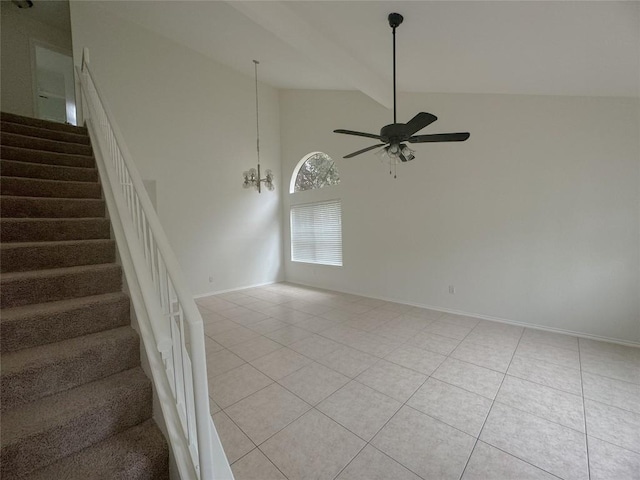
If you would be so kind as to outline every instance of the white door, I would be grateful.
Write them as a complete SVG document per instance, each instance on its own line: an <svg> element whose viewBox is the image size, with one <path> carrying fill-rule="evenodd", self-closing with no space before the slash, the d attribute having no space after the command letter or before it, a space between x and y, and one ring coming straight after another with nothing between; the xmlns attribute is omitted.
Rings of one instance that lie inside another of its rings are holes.
<svg viewBox="0 0 640 480"><path fill-rule="evenodd" d="M76 125L76 114L74 84L73 61L71 56L35 43L34 48L34 91L36 111L36 117L43 119Z"/></svg>

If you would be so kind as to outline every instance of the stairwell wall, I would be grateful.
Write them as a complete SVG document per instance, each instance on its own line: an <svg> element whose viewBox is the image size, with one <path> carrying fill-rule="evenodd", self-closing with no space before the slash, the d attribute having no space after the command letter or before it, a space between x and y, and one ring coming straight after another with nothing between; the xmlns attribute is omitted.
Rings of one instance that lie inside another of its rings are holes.
<svg viewBox="0 0 640 480"><path fill-rule="evenodd" d="M472 137L464 143L428 143L415 146L416 160L397 167L397 180L372 152L346 160L341 156L376 143L362 138L333 134L332 129L341 128L376 133L383 124L391 123L392 113L358 92L286 90L281 92L283 178L289 179L298 161L307 153L320 150L334 158L342 180L340 186L283 196L284 215L288 215L290 204L314 201L321 192L324 198L341 198L343 213L343 267L321 266L290 261L289 222L285 222L285 268L288 281L402 302L630 342L640 343L640 136L640 101L636 98L411 93L399 95L398 120L405 121L419 111L433 112L440 118L423 133L470 131ZM455 286L455 294L449 294L449 285Z"/></svg>
<svg viewBox="0 0 640 480"><path fill-rule="evenodd" d="M155 183L157 212L194 295L274 282L282 279L282 242L280 153L279 100L276 89L260 84L261 165L274 171L278 189L273 192L241 189L242 172L256 164L254 79L238 73L153 32L103 10L97 2L70 2L75 64L80 65L83 47L89 47L92 71L113 114L143 179Z"/></svg>
<svg viewBox="0 0 640 480"><path fill-rule="evenodd" d="M29 17L28 11L20 10L12 3L8 1L0 1L0 10L1 25L0 32L0 43L1 47L0 64L1 74L0 104L3 111L20 115L29 116L35 116L31 51L31 39L36 40L71 53L71 32L56 28Z"/></svg>

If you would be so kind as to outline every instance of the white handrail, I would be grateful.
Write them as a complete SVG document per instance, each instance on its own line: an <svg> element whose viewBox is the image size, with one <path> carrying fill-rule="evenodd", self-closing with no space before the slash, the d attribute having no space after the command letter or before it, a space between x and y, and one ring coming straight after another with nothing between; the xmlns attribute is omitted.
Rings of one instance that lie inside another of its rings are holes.
<svg viewBox="0 0 640 480"><path fill-rule="evenodd" d="M165 418L173 412L177 412L182 435L169 437L182 478L190 478L193 471L200 480L234 479L210 415L203 323L199 312L182 276L180 267L170 247L166 236L149 198L141 178L109 109L99 91L88 64L88 50L84 49L81 69L79 73L84 114L92 139L101 152L99 167L104 167L106 176L103 181L106 199L114 203L116 211L109 214L119 216L117 223L136 276L128 281L136 286L142 301L132 295L134 310L139 319L148 319L147 335L153 336L153 342L148 338L143 339L143 345L155 345L156 351L150 352L152 357L160 354L165 377L161 379L164 384L168 383L175 408L162 410ZM189 451L192 465L179 465L184 459L185 448ZM181 438L187 445L174 445Z"/></svg>

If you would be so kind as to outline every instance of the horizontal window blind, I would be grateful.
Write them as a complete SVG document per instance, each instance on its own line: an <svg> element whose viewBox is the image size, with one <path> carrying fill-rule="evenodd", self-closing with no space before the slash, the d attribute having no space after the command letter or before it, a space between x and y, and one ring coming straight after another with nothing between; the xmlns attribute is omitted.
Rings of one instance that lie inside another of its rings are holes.
<svg viewBox="0 0 640 480"><path fill-rule="evenodd" d="M331 201L291 206L291 256L293 261L329 265L342 266L342 237L341 214L341 203L339 199Z"/></svg>

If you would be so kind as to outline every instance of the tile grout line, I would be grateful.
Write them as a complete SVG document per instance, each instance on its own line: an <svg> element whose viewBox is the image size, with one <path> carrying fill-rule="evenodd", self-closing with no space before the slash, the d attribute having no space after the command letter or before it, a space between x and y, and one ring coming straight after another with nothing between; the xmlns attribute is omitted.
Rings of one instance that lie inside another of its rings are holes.
<svg viewBox="0 0 640 480"><path fill-rule="evenodd" d="M364 441L366 443L363 447L348 463L345 467L342 468L334 478L334 480L339 476L366 446L371 445L372 448L378 449L373 445L371 443L375 438L384 428L397 414L404 406L411 408L413 408L405 404L413 395L413 394L405 402L401 404L399 408L394 413L373 435L369 441L365 440L357 434L336 420L330 417L322 411L317 410L331 420L337 423L348 431L355 435L358 438ZM391 457L384 452L380 452L384 454L406 469L410 471L422 479L424 478L419 475L408 467L395 458ZM371 389L376 392L386 396L389 398L393 398L385 394L374 389ZM352 380L366 387L371 388L366 385L360 383L354 379ZM422 387L429 377L428 377L418 389ZM392 399L399 403L401 403L398 400ZM343 386L341 389L345 387Z"/></svg>
<svg viewBox="0 0 640 480"><path fill-rule="evenodd" d="M377 364L385 358L379 357L375 357L378 359L374 363L366 368L355 377L350 377L341 373L343 375L350 379L346 384L336 390L312 407L312 409L316 411L337 424L355 436L359 439L365 442L365 444L354 456L336 475L334 479L338 477L353 461L362 451L366 446L371 444L370 442L364 439L354 432L352 431L337 420L332 418L317 408L320 403L344 388L353 381L359 384L371 389L377 393L384 395L388 398L400 403L398 400L386 394L364 384L357 380L357 377L365 371L371 368ZM378 433L385 427L403 406L405 406L408 401L415 393L418 389L422 387L430 377L429 374L423 383L422 383L404 403L402 403L398 409L374 434L371 438L372 441ZM392 459L397 463L418 476L418 477L422 478L406 466L395 459ZM316 361L318 363L338 373L340 373L333 369L327 367L321 363ZM327 337L322 337L332 341L336 341ZM394 351L401 347L399 345ZM348 345L340 344L352 348ZM366 352L361 352L366 354L371 355ZM373 449L376 446L371 445ZM408 408L412 408L410 407L407 405ZM295 395L292 391L291 393ZM287 388L283 386L283 388Z"/></svg>
<svg viewBox="0 0 640 480"><path fill-rule="evenodd" d="M403 342L398 346L393 349L390 353L383 357L380 357L364 351L358 349L347 344L341 343L331 338L322 336L320 332L312 332L316 335L320 336L325 339L336 342L342 346L344 346L375 357L379 359L375 362L378 363L380 359L384 360L399 366L403 368L406 368L420 374L426 375L425 373L414 369L413 368L404 366L397 363L392 360L388 360L387 357L399 349L406 346L410 346L432 353L445 356L447 358L451 358L461 362L470 364L478 367L487 369L504 375L508 375L515 378L519 378L519 379L549 388L565 394L578 395L574 393L559 389L555 387L538 382L534 381L530 379L520 377L516 375L510 374L506 371L497 370L487 367L483 365L479 365L470 361L466 360L462 360L455 357L451 357L451 354L447 355L444 355L440 353L431 351L432 350L421 349L412 345L408 343L409 340ZM234 346L238 345L243 344L261 337L273 341L282 346L279 348L288 348L310 359L315 362L327 367L318 360L308 356L301 352L299 352L290 348L290 345L284 345L276 341L270 339L262 334L257 334L260 336L255 338L244 341L246 342L241 342L238 344L231 345ZM250 361L248 361L240 357L229 348L222 345L223 349L214 353L216 354L223 350L225 350L232 354L237 356L244 361L244 362L253 366L251 362L275 352L270 352L255 358ZM547 361L534 358L535 357L524 356L525 358L529 358L546 363L564 368L575 370L577 371L579 369L575 369L561 365L548 362ZM478 394L477 392L473 392L462 387L455 385L451 384L445 380L436 379L438 380L458 388L460 388L471 393ZM628 411L632 413L636 413L635 412L619 407L602 402L598 402L600 403L623 410ZM221 373L215 376L222 375L242 365L238 365L238 366ZM515 354L516 349L517 351L517 345L515 350L513 355L512 353L512 359ZM487 398L490 400L494 400L492 399L479 394L485 398ZM597 375L606 378L611 378L600 375ZM625 382L634 385L636 385L631 382ZM455 353L455 349L451 352L451 353ZM475 345L480 345L484 346L485 345L479 344ZM432 372L429 376L430 376L434 373ZM460 340L461 342L465 340ZM544 418L543 416L539 418ZM376 364L372 364L372 366ZM352 379L355 380L355 378ZM308 338L310 337L305 337ZM303 368L305 367L300 367ZM263 373L265 372L260 372ZM294 373L296 372L291 372ZM211 377L214 378L216 377ZM276 381L278 380L273 380ZM531 412L526 412L529 413ZM553 422L556 423L558 422ZM567 427L570 428L572 427Z"/></svg>
<svg viewBox="0 0 640 480"><path fill-rule="evenodd" d="M507 375L505 373L499 386L496 392L496 394L488 411L481 428L479 432L474 445L468 458L464 468L460 475L459 480L461 480L464 475L469 464L470 460L477 445L480 440L481 435L485 427L487 421L496 402L495 398L496 399L501 389L505 379ZM510 367L514 357L517 349L520 344L523 334L524 336L525 329L523 329L513 354L512 353L511 359L507 368L507 372Z"/></svg>
<svg viewBox="0 0 640 480"><path fill-rule="evenodd" d="M556 366L572 370L579 370L579 367L572 367L562 364L543 359L530 355L521 353L518 353L518 356L534 360ZM543 344L539 344L537 345L541 345Z"/></svg>
<svg viewBox="0 0 640 480"><path fill-rule="evenodd" d="M232 423L237 426L240 431L250 440L252 444L254 444L255 448L259 449L271 463L273 463L266 453L261 450L259 446L263 445L273 437L279 433L299 419L308 413L313 410L317 411L320 414L339 425L346 430L355 436L359 439L365 442L365 444L351 460L349 463L361 452L363 448L370 443L363 439L336 420L330 417L326 414L320 410L316 408L319 404L327 398L343 388L347 385L352 381L356 381L355 378L348 377L345 375L350 381L346 384L336 390L315 405L311 405L305 400L300 397L294 392L290 390L285 386L280 384L276 379L270 384L251 394L238 401L231 405L225 408L229 408L247 398L252 395L261 391L273 385L274 383L286 390L297 398L304 403L310 407L310 408L294 419L276 432L275 432L262 442L258 446L249 436L233 419L224 409L220 410L229 418ZM381 394L386 396L386 395L374 389L371 389ZM243 457L249 454L251 452L247 452ZM289 478L282 472L285 478ZM236 463L240 458L233 462ZM339 475L342 470L337 474ZM279 472L281 470L278 468ZM370 366L376 365L375 364ZM294 373L296 372L291 372ZM267 377L270 378L272 377ZM370 388L372 387L367 387ZM390 398L392 397L387 397Z"/></svg>
<svg viewBox="0 0 640 480"><path fill-rule="evenodd" d="M586 435L586 433L553 420L551 420L536 413L531 412L518 407L513 406L497 400L495 401L499 404L520 412L527 414L545 421L573 431L578 433L582 435Z"/></svg>
<svg viewBox="0 0 640 480"><path fill-rule="evenodd" d="M427 375L427 377L425 380L412 394L400 407L382 426L378 429L371 439L375 438L375 437L397 413L403 406L407 406L407 408L410 408L421 414L427 415L428 416L433 419L459 431L468 435L468 433L464 432L463 432L456 427L452 426L441 420L419 411L414 409L408 405L407 404L407 403L420 388L427 382L430 377L431 379L431 375ZM316 408L317 404L316 406L311 406L310 410L308 410L281 429L277 432L270 436L270 437L260 444L261 445L267 442L270 438L278 433L298 419L303 415L307 413L312 409L315 410L334 422L336 423L362 440L365 441L365 446L363 446L363 450L368 444L369 446L370 442L363 439L358 435L356 434L336 420L330 417L323 412ZM366 368L363 372L374 366L384 359L383 357L377 357L366 352L361 352L372 356L373 356L377 358L376 362ZM362 448L340 472L338 472L337 476L339 476L342 471L351 463L362 450ZM398 400L394 398L389 396L386 394L375 389L371 389L393 400L398 401ZM459 340L460 344L475 328L478 324L477 324L463 337L464 338ZM366 385L365 385L360 382L355 378L348 377L352 381L354 381L366 387L370 388L372 388ZM405 468L410 471L414 472L405 465L401 463L394 459L397 463ZM288 391L290 390L286 388L286 387L282 385L276 380L273 381ZM305 403L308 403L299 397L293 392L289 392L291 393ZM341 387L330 395L329 396L333 395L335 393L345 387L346 385L342 387ZM349 345L344 344L340 344L352 349L357 350ZM403 343L399 346L394 349L391 353L399 348L406 343L407 342ZM254 395L252 394L251 394L235 403L237 403L243 400L249 396ZM393 321L393 319L388 320L390 321L385 322L385 324ZM327 337L322 337L333 341L336 341ZM246 433L238 426L238 427L246 436ZM232 421L235 424L229 415L224 412ZM268 387L272 385L273 383L269 385L263 388L263 389ZM424 328L428 328L427 324ZM251 442L250 436L249 438L247 434L247 436ZM355 376L359 376L362 372L360 372L361 373ZM424 329L419 330L423 332ZM449 356L450 355L445 356L448 358ZM228 408L232 406L231 404L230 406L226 408ZM452 339L454 340L458 340L459 339ZM477 437L476 439L476 444L477 442ZM375 448L373 445L371 447ZM343 323L345 322L341 322L339 323ZM354 327L350 327L348 328L352 328ZM370 332L366 332L364 333L368 333ZM335 343L339 343L341 342L337 342ZM453 353L453 351L449 353ZM334 371L336 370L330 369ZM349 381L347 384L350 383ZM262 390L261 388L259 391ZM296 370L297 371L301 369ZM259 446L256 447L259 448ZM360 329L355 329L358 330ZM521 335L522 337L522 332ZM252 367L255 368L257 367ZM405 368L407 367L402 367ZM291 372L294 373L296 372ZM253 392L256 393L258 392Z"/></svg>
<svg viewBox="0 0 640 480"><path fill-rule="evenodd" d="M580 339L578 339L578 355L580 366L580 379L582 395L582 402L584 419L585 435L585 449L587 464L588 478L591 479L590 459L589 448L589 439L587 425L587 414L584 393L584 386L582 365L581 360L581 356Z"/></svg>
<svg viewBox="0 0 640 480"><path fill-rule="evenodd" d="M315 408L296 395L296 397L310 407L301 414L288 423L259 444L256 444L251 438L224 409L220 409L229 419L247 438L254 446L255 448L245 454L234 462L234 464L257 448L282 474L285 478L289 479L271 460L266 453L261 450L260 446L266 443L270 439L313 409ZM287 389L275 381L268 385L227 407L225 408L229 408L247 398L273 385L274 383L283 388ZM294 392L289 392L294 395Z"/></svg>
<svg viewBox="0 0 640 480"><path fill-rule="evenodd" d="M349 429L338 421L330 417L326 414L317 408L318 405L327 398L336 393L347 385L352 381L356 381L355 378L348 377L345 375L350 381L346 384L339 388L323 399L315 405L312 405L300 397L294 392L288 389L286 386L282 385L277 381L275 381L271 384L253 393L258 393L259 391L264 389L272 385L275 383L290 393L295 396L306 404L310 406L310 408L297 417L282 428L270 436L258 445L256 445L253 441L243 429L238 425L236 423L222 408L222 410L227 416L240 430L255 446L255 448L259 449L268 460L273 464L273 463L266 453L261 450L259 446L263 445L273 437L279 433L299 419L311 411L314 410L328 419L333 422L339 425L359 439L365 442L365 444L343 468L337 473L336 477L340 475L340 474L359 454L369 443L354 432ZM276 466L281 473L287 478L288 478L280 469ZM371 389L383 395L386 395L374 389ZM245 397L242 399L235 403L237 403L249 397ZM246 453L243 457L249 454L250 452ZM241 459L237 459L235 463ZM377 434L380 430L375 433ZM375 365L375 363L372 365L371 366ZM232 405L228 407L227 408L231 407ZM250 396L254 394L248 395ZM361 382L356 382L359 383ZM372 387L367 387L370 388Z"/></svg>
<svg viewBox="0 0 640 480"><path fill-rule="evenodd" d="M500 451L529 465L550 475L561 480L565 480L564 478L557 475L553 473L548 471L541 467L532 463L529 461L510 453L499 447L493 445L481 440L477 440L480 442L490 447Z"/></svg>
<svg viewBox="0 0 640 480"><path fill-rule="evenodd" d="M426 382L431 378L431 375L428 375L424 382L422 382L420 386L412 393L406 401L402 403L400 407L376 432L371 438L371 441L367 441L366 445L369 445L375 438L386 426L398 413L402 408L406 406L408 408L410 408L421 414L425 414L424 413L419 411L408 405L407 404L407 403L415 394L419 389L423 387ZM425 478L420 475L419 475L408 467L396 459L387 455L400 465L418 476L418 477L423 478ZM443 422L440 420L430 416L431 415L426 415L428 416L435 419L435 420L440 422L457 430L460 430L455 427L449 425L445 422ZM347 464L338 474L334 479L335 480L348 465ZM465 335L465 337L470 334L473 329ZM387 396L387 397L392 398L382 392L378 392L381 393ZM350 465L351 461L356 458L355 457L349 462ZM372 389L377 392L379 391L374 389ZM374 448L376 447L372 445L370 445ZM464 433L468 435L466 432L462 432ZM354 381L358 381L356 380L354 379ZM367 387L370 388L372 387Z"/></svg>
<svg viewBox="0 0 640 480"><path fill-rule="evenodd" d="M220 408L223 411L234 406L238 403L255 394L267 388L277 382L273 381L270 377L266 377L272 382L267 385L245 396L231 404L223 408L220 405L216 400L216 403ZM212 398L214 397L209 397Z"/></svg>
<svg viewBox="0 0 640 480"><path fill-rule="evenodd" d="M272 465L282 474L285 479L289 480L289 479L271 460L259 447L254 444L254 448L237 459L229 466L235 465L244 458L256 450L258 450L269 462Z"/></svg>
<svg viewBox="0 0 640 480"><path fill-rule="evenodd" d="M269 458L265 452L261 450L259 446L257 446L256 449L279 471L286 480L289 480L289 478L273 461Z"/></svg>
<svg viewBox="0 0 640 480"><path fill-rule="evenodd" d="M348 378L349 382L336 390L326 397L321 400L318 404L325 400L327 398L336 393L347 385L352 381L371 389L380 394L381 394L390 399L399 402L396 398L392 397L387 394L369 386L356 379L360 374L379 363L382 359L389 362L402 368L405 368L419 374L427 376L427 379L418 389L422 387L430 378L432 378L437 381L444 383L455 388L458 388L465 391L479 396L493 402L497 402L515 409L520 411L531 415L541 419L560 426L566 428L573 430L581 434L585 434L585 433L572 427L559 423L555 421L539 415L520 408L511 406L512 405L505 404L497 400L496 401L496 397L492 398L486 397L478 393L450 383L445 380L440 379L435 377L433 377L433 373L437 370L442 363L444 363L444 360L434 369L432 373L428 375L423 372L418 371L402 365L397 364L385 358L376 357L379 359L377 361L368 367L362 372L355 377L350 377L334 370L321 363L317 360L314 360L310 357L305 357L311 359L313 363L317 363L320 365ZM227 408L229 408L249 397L272 385L276 383L306 403L309 403L300 397L294 392L290 390L284 385L279 382L279 381L272 378L267 375L249 362L245 361L243 364L233 368L219 375L222 375L247 364L257 369L261 373L269 378L273 382L268 385L244 397L230 405L226 407L220 409L223 411ZM443 423L455 429L460 431L460 432L468 434L468 432L461 430L457 427L446 422L428 413L423 412L408 405L406 406ZM521 379L525 381L549 388L558 392L570 395L578 396L576 394L557 389L552 387L525 379ZM281 380L286 377L292 375L300 370L309 366L311 364L307 364L298 369L284 377L279 380ZM511 376L512 378L516 378L520 379L521 378L516 376L511 375L504 372L495 372L500 373L506 376ZM614 406L602 403L603 402L598 402L615 408L619 408ZM316 409L317 405L312 405L311 406ZM268 355L275 352L271 352L269 353L262 356ZM465 361L459 360L465 363L470 363ZM414 392L409 399L416 393ZM400 408L406 404L405 402ZM486 368L485 366L480 368ZM612 445L618 445L612 443ZM635 413L631 411L630 413ZM606 443L611 443L610 441ZM624 448L623 446L619 448ZM346 426L345 428L349 429ZM263 356L257 358L261 358ZM634 450L628 450L633 451ZM214 352L217 353L219 352ZM471 364L474 365L476 364ZM623 410L625 409L620 409ZM354 433L356 432L351 432ZM607 440L602 440L605 441Z"/></svg>
<svg viewBox="0 0 640 480"><path fill-rule="evenodd" d="M334 422L364 442L364 444L353 457L349 460L345 466L341 468L333 478L335 480L358 456L369 444L369 442L363 439L336 420L330 417L326 414L320 410L314 407L316 411L328 419Z"/></svg>
<svg viewBox="0 0 640 480"><path fill-rule="evenodd" d="M424 373L402 365L400 365L386 358L388 356L399 349L405 346L411 346L417 348L421 350L439 354L439 355L443 355L441 353L426 349L410 344L410 340L400 339L392 340L394 339L388 339L377 334L376 331L381 328L387 325L391 326L390 325L397 321L399 317L407 314L406 312L400 313L390 310L393 313L399 313L395 317L388 320L377 325L372 329L365 329L357 327L353 327L350 325L346 325L350 328L352 328L364 334L374 336L373 340L380 342L381 344L385 344L391 346L391 344L396 345L390 352L383 356L374 355L366 351L356 348L351 345L342 343L328 337L326 337L321 333L333 327L329 327L319 332L308 330L303 327L298 327L318 336L335 342L341 345L359 352L375 357L376 361L371 365L367 367L364 371L365 371L379 363L380 363L381 359L407 369L424 375ZM313 409L326 417L332 421L340 425L348 431L354 434L357 438L362 438L358 436L358 435L351 431L339 422L333 419L316 408L319 404L327 398L334 394L352 381L362 384L356 378L346 377L349 378L349 382L332 393L319 402L315 405L311 405L311 408L295 419L270 437L269 438L286 428L301 417ZM507 372L511 365L515 356L517 350L520 345L524 339L524 343L533 343L537 345L542 345L557 348L563 349L569 351L575 351L569 348L559 347L548 343L535 341L531 342L527 342L523 335L527 332L526 326L520 335L519 339L513 354L511 355L511 359L507 368ZM378 429L371 439L372 441L380 432L395 416L400 409L405 406L414 410L414 409L406 404L424 384L431 378L436 378L432 377L433 373L439 368L442 363L442 361L431 373L421 385L413 393L400 407L383 426ZM584 391L583 372L580 356L582 352L579 345L578 352L580 364L581 386L583 407L583 411L585 415L584 422L585 420L585 431L584 433L587 440L587 460L588 464L588 437L586 433L586 413ZM492 400L492 403L486 418L485 419L482 427L474 445L474 448L472 449L462 474L463 476L465 472L472 454L476 447L483 429L484 429L486 422L494 406L497 401L497 392L496 395ZM392 459L402 466L410 471L413 471L409 469L404 465L378 449L369 442L362 439L361 440L365 441L365 446L359 451L355 455L343 469L338 472L338 476L344 471L361 452L367 445L371 445L374 449L380 452L387 457ZM461 343L467 339L467 336L473 332L480 323L479 322L467 333L463 339L451 339L458 342L457 346L448 354L443 356L446 358L456 359L450 355L459 347ZM545 360L541 360L534 357L530 357L526 355L521 355L521 356L559 367L564 368L571 369L571 367L557 363L549 362ZM567 394L576 395L575 393L567 392L556 388L526 379L522 380L536 384L543 385L548 388ZM284 306L288 303L296 301L303 301L311 303L315 303L313 301L309 301L307 297L301 296L301 297L275 305L282 305ZM267 320L270 318L274 318L279 321L276 317L271 317L267 314L258 310L253 310L250 308L239 304L235 304L252 311L260 313L268 316L264 319L260 320L261 321ZM503 372L489 368L487 369L489 370L498 372L503 375L502 380L498 389L498 393L499 392L506 378L507 373ZM415 410L420 413L435 419L435 420L440 422L453 428L460 431L462 431L437 418L423 412ZM232 319L225 317L217 312L213 311L216 315L220 315L225 318L235 323L239 327L241 326L245 328L251 329L251 327L246 325L240 324L236 322ZM366 313L373 311L381 307L371 307L368 311L357 314L357 317L361 318L366 317ZM336 370L333 369L324 365L317 360L311 357L307 357L304 353L296 352L325 367L335 372ZM481 365L477 365L472 362L468 362L467 360L457 360L459 361L482 368L488 368L485 366ZM337 321L338 320L333 320L337 324L334 326L344 325L352 319L347 320ZM317 318L323 319L323 314L319 315L312 313L308 313L310 316L310 319ZM281 385L277 380L274 382L298 398L300 398L293 392L292 392L283 385ZM386 394L375 389L372 390L396 401L396 399L387 395ZM623 381L595 373L596 377L597 376L614 380ZM419 333L425 332L429 325L429 323L419 330ZM535 465L531 464L525 460L519 459L524 462L544 471L547 471ZM262 337L274 341L267 336L259 332L255 332ZM341 304L339 307L331 309L326 313L336 310L340 310L343 305ZM227 347L221 346L226 350L235 355L237 355ZM281 320L289 326L297 326L297 324L292 324ZM279 344L293 351L296 350L291 349L289 345ZM451 385L457 388L468 391L462 387L455 385ZM243 400L248 397L244 397L244 398L226 408L228 408ZM470 343L478 345L484 345L481 343L476 343L470 340ZM304 366L288 375L290 375L296 372L305 367ZM551 422L556 423L543 417L538 417ZM264 300L258 297L253 297L266 302L269 300ZM432 335L439 335L438 333L434 333L426 332ZM235 423L227 413L227 417L235 424ZM604 440L602 440L606 443L613 445L616 445ZM236 460L236 462L248 454L248 453ZM632 382L624 382L629 384L636 385ZM357 303L361 300L357 300L351 303ZM274 383L273 382L262 389L266 388ZM434 320L432 319L427 319L430 320L430 325ZM447 384L449 383L442 380L438 380ZM307 313L300 310L295 310L303 313ZM520 378L513 375L509 375L515 378ZM450 325L458 326L457 324L453 323ZM607 403L599 402L605 405L609 405ZM250 362L245 362L253 367ZM563 426L565 425L558 424L566 428L572 428ZM621 408L610 405L609 406L616 408ZM226 415L225 409L221 409ZM261 445L265 443L268 439L261 443ZM444 338L451 338L445 335ZM475 392L470 392L478 395L480 395ZM248 396L250 396L258 392L255 392ZM308 403L302 399L301 399L304 403ZM242 433L244 431L238 427ZM234 303L233 301L229 301L229 303ZM627 410L622 408L620 409L625 411ZM539 415L531 414L537 417ZM255 447L259 449L261 447L257 446ZM518 457L514 455L514 458L520 458ZM272 464L273 462L267 457ZM208 309L204 305L203 308ZM506 454L511 455L507 451ZM270 355L268 353L264 355ZM516 410L520 410L518 407ZM481 395L479 396L486 398ZM368 386L367 386L369 388L373 388ZM382 309L386 311L386 309ZM259 391L263 389L257 390ZM632 450L628 450L632 452Z"/></svg>
<svg viewBox="0 0 640 480"><path fill-rule="evenodd" d="M599 441L606 444L616 447L617 449L624 450L631 453L635 455L640 455L640 451L638 451L632 450L627 447L626 447L613 443L609 440L607 440L591 435L591 438L597 439Z"/></svg>

